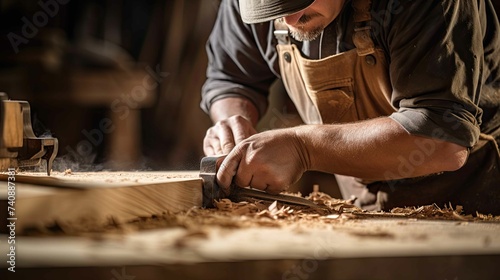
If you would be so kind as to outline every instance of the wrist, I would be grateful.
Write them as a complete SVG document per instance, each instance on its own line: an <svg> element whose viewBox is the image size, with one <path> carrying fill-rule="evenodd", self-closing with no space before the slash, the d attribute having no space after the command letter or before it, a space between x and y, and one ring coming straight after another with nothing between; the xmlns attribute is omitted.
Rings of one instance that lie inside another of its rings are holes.
<svg viewBox="0 0 500 280"><path fill-rule="evenodd" d="M312 152L310 148L311 146L311 141L310 136L312 132L309 126L305 125L292 128L293 133L292 134L293 139L296 144L298 155L299 153L300 160L305 171L313 170L312 163Z"/></svg>
<svg viewBox="0 0 500 280"><path fill-rule="evenodd" d="M216 101L211 105L210 110L210 117L214 123L238 115L243 117L247 119L256 127L259 117L258 109L256 107L251 101L245 98L235 97L227 97Z"/></svg>

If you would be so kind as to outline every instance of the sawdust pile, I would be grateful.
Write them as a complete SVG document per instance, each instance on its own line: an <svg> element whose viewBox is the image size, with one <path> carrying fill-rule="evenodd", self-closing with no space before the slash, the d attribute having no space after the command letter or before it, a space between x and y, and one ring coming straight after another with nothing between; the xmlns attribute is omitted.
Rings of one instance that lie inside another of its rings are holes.
<svg viewBox="0 0 500 280"><path fill-rule="evenodd" d="M140 217L126 223L118 223L111 216L106 224L96 224L89 220L83 220L70 223L54 222L54 224L42 229L38 228L23 233L29 235L52 235L56 234L71 235L80 235L108 233L124 233L151 229L178 228L185 228L191 233L197 233L205 227L218 227L228 229L236 229L254 227L280 227L298 225L308 227L324 227L333 223L342 223L347 220L375 218L390 218L463 221L478 222L500 222L500 216L483 215L478 212L476 216L468 215L463 215L461 206L452 207L451 205L441 208L436 205L430 205L419 207L395 208L390 212L377 212L362 210L354 205L354 200L342 200L333 198L326 194L319 191L315 191L304 198L312 201L320 207L313 209L302 206L285 205L278 202L269 202L256 200L250 201L234 202L228 199L222 199L215 202L216 208L212 209L193 208L188 211L177 213L164 213L147 217ZM300 196L300 194L290 194Z"/></svg>

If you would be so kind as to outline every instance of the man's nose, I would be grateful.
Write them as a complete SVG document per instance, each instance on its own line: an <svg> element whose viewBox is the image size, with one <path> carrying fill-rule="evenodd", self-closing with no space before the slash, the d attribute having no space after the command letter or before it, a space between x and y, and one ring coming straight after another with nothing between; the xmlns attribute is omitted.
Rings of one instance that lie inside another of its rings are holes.
<svg viewBox="0 0 500 280"><path fill-rule="evenodd" d="M287 16L284 17L284 20L287 25L293 26L297 24L299 20L302 16L304 13L304 11L300 11L300 12Z"/></svg>

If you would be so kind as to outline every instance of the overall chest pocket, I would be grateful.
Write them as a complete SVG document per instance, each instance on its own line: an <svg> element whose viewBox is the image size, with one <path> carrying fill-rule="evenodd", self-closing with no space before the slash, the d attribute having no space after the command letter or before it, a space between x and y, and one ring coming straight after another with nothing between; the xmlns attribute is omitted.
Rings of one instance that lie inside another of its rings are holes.
<svg viewBox="0 0 500 280"><path fill-rule="evenodd" d="M321 85L317 85L313 88L309 88L309 94L313 102L317 108L321 116L323 123L342 123L354 121L358 119L355 103L353 85L353 80L349 77L344 79L335 80Z"/></svg>

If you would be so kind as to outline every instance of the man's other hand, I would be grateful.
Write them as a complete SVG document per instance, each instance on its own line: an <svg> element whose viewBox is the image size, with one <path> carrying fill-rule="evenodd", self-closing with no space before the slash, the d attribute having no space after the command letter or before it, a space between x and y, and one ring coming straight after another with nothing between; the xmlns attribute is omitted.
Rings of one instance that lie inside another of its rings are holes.
<svg viewBox="0 0 500 280"><path fill-rule="evenodd" d="M207 156L227 154L231 152L235 145L241 142L245 139L256 133L256 131L251 121L246 118L239 115L236 115L223 120L219 121L213 126L209 128L204 139L204 152Z"/></svg>
<svg viewBox="0 0 500 280"><path fill-rule="evenodd" d="M215 101L211 106L210 111L211 120L216 124L207 130L203 145L205 155L209 156L227 154L239 143L245 139L256 133L255 127L258 120L258 111L254 104L246 98L233 97L229 97Z"/></svg>

